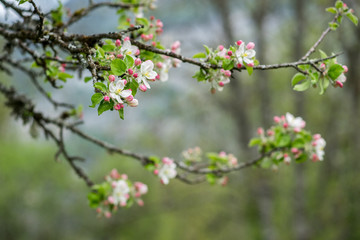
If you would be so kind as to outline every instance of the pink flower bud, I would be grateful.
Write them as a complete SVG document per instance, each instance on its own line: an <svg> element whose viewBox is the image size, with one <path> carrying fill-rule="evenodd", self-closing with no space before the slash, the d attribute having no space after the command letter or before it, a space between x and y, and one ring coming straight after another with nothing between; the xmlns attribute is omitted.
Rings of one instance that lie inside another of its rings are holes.
<svg viewBox="0 0 360 240"><path fill-rule="evenodd" d="M108 96L104 96L104 101L109 102L110 101L110 97Z"/></svg>
<svg viewBox="0 0 360 240"><path fill-rule="evenodd" d="M235 43L239 46L244 42L241 40L239 40Z"/></svg>
<svg viewBox="0 0 360 240"><path fill-rule="evenodd" d="M116 78L114 75L109 75L109 77L108 78L110 82L114 82Z"/></svg>
<svg viewBox="0 0 360 240"><path fill-rule="evenodd" d="M158 28L157 30L156 28L156 33L160 35L163 31L163 29L162 28Z"/></svg>
<svg viewBox="0 0 360 240"><path fill-rule="evenodd" d="M254 63L251 63L247 64L247 66L252 67L254 67Z"/></svg>
<svg viewBox="0 0 360 240"><path fill-rule="evenodd" d="M162 62L158 62L156 65L157 68L161 69L163 67L163 63Z"/></svg>
<svg viewBox="0 0 360 240"><path fill-rule="evenodd" d="M270 130L267 130L267 135L269 136L273 136L274 135L274 131Z"/></svg>
<svg viewBox="0 0 360 240"><path fill-rule="evenodd" d="M225 85L224 82L221 81L217 84L221 87L223 87Z"/></svg>
<svg viewBox="0 0 360 240"><path fill-rule="evenodd" d="M127 83L127 80L125 79L123 79L124 85L128 84Z"/></svg>
<svg viewBox="0 0 360 240"><path fill-rule="evenodd" d="M255 46L256 45L252 42L249 42L246 47L248 49L253 49Z"/></svg>
<svg viewBox="0 0 360 240"><path fill-rule="evenodd" d="M114 188L118 185L117 184L114 180L111 184L112 188Z"/></svg>
<svg viewBox="0 0 360 240"><path fill-rule="evenodd" d="M157 169L156 169L153 171L154 175L158 175L159 174L159 170Z"/></svg>
<svg viewBox="0 0 360 240"><path fill-rule="evenodd" d="M155 79L160 80L160 75L158 74Z"/></svg>
<svg viewBox="0 0 360 240"><path fill-rule="evenodd" d="M336 81L335 84L335 86L340 86L338 87L343 88L343 83L339 81Z"/></svg>
<svg viewBox="0 0 360 240"><path fill-rule="evenodd" d="M133 95L129 95L126 99L127 102L131 102L134 98Z"/></svg>
<svg viewBox="0 0 360 240"><path fill-rule="evenodd" d="M135 62L135 66L139 66L141 63L141 59L140 58L136 58L134 64Z"/></svg>
<svg viewBox="0 0 360 240"><path fill-rule="evenodd" d="M227 59L230 59L231 57L227 55L225 55L226 60Z"/></svg>
<svg viewBox="0 0 360 240"><path fill-rule="evenodd" d="M124 41L129 41L130 39L130 37L126 37L125 36Z"/></svg>
<svg viewBox="0 0 360 240"><path fill-rule="evenodd" d="M164 157L162 160L163 163L168 165L173 163L173 160L167 157Z"/></svg>
<svg viewBox="0 0 360 240"><path fill-rule="evenodd" d="M116 47L120 47L121 46L121 42L118 38L115 42Z"/></svg>
<svg viewBox="0 0 360 240"><path fill-rule="evenodd" d="M295 154L299 152L300 151L296 148L292 148L291 151L294 155Z"/></svg>
<svg viewBox="0 0 360 240"><path fill-rule="evenodd" d="M220 156L218 157L223 157L223 158L227 156L226 152L225 151L221 151L218 155Z"/></svg>
<svg viewBox="0 0 360 240"><path fill-rule="evenodd" d="M259 135L263 135L264 133L264 129L260 127L257 129L257 134Z"/></svg>
<svg viewBox="0 0 360 240"><path fill-rule="evenodd" d="M116 57L120 59L124 58L123 57L123 55L121 54L117 54Z"/></svg>
<svg viewBox="0 0 360 240"><path fill-rule="evenodd" d="M344 68L344 73L347 73L348 71L348 67L345 65L341 66Z"/></svg>
<svg viewBox="0 0 360 240"><path fill-rule="evenodd" d="M240 64L239 62L237 65L237 68L241 68L242 66L241 62Z"/></svg>
<svg viewBox="0 0 360 240"><path fill-rule="evenodd" d="M181 44L180 41L176 41L172 44L171 49L174 50L175 50L179 48Z"/></svg>
<svg viewBox="0 0 360 240"><path fill-rule="evenodd" d="M284 123L283 126L284 128L288 128L289 124L288 126L288 123Z"/></svg>
<svg viewBox="0 0 360 240"><path fill-rule="evenodd" d="M128 69L129 76L130 75L132 75L134 73L132 69Z"/></svg>
<svg viewBox="0 0 360 240"><path fill-rule="evenodd" d="M97 208L96 211L97 213L101 213L102 211L102 209L101 208Z"/></svg>
<svg viewBox="0 0 360 240"><path fill-rule="evenodd" d="M145 34L141 34L141 38L145 41L146 41L147 37Z"/></svg>
<svg viewBox="0 0 360 240"><path fill-rule="evenodd" d="M343 3L343 7L344 9L348 8L347 4L345 3Z"/></svg>
<svg viewBox="0 0 360 240"><path fill-rule="evenodd" d="M318 142L314 141L310 144L314 147L318 144L316 143Z"/></svg>
<svg viewBox="0 0 360 240"><path fill-rule="evenodd" d="M108 202L111 204L114 204L115 200L114 200L113 196L109 196L108 198Z"/></svg>
<svg viewBox="0 0 360 240"><path fill-rule="evenodd" d="M156 46L156 42L154 41L151 43L154 48Z"/></svg>
<svg viewBox="0 0 360 240"><path fill-rule="evenodd" d="M147 87L143 84L142 83L139 87L140 91L145 92L147 91Z"/></svg>
<svg viewBox="0 0 360 240"><path fill-rule="evenodd" d="M121 108L122 104L116 104L114 107L115 110L120 110L122 107Z"/></svg>
<svg viewBox="0 0 360 240"><path fill-rule="evenodd" d="M132 20L129 18L127 18L126 21L129 22Z"/></svg>
<svg viewBox="0 0 360 240"><path fill-rule="evenodd" d="M156 24L156 25L158 28L162 28L163 26L163 24L161 20L159 19L157 19Z"/></svg>
<svg viewBox="0 0 360 240"><path fill-rule="evenodd" d="M134 78L137 78L138 76L137 72L136 74L135 72L133 75Z"/></svg>
<svg viewBox="0 0 360 240"><path fill-rule="evenodd" d="M114 179L119 179L120 177L120 175L116 169L112 169L110 173L110 177Z"/></svg>
<svg viewBox="0 0 360 240"><path fill-rule="evenodd" d="M226 176L222 178L220 183L221 183L222 186L226 186L228 182L228 176Z"/></svg>
<svg viewBox="0 0 360 240"><path fill-rule="evenodd" d="M321 135L319 134L315 134L314 136L313 134L313 139L316 140L317 140L321 139Z"/></svg>
<svg viewBox="0 0 360 240"><path fill-rule="evenodd" d="M226 70L224 73L225 76L230 77L231 75L231 71L230 70Z"/></svg>
<svg viewBox="0 0 360 240"><path fill-rule="evenodd" d="M107 211L107 212L104 213L104 214L106 218L111 218L111 213Z"/></svg>
<svg viewBox="0 0 360 240"><path fill-rule="evenodd" d="M126 206L126 202L121 202L120 205L121 207L125 207Z"/></svg>
<svg viewBox="0 0 360 240"><path fill-rule="evenodd" d="M273 119L275 123L280 123L281 119L280 117L276 116L275 115Z"/></svg>
<svg viewBox="0 0 360 240"><path fill-rule="evenodd" d="M320 67L321 69L325 69L326 67L325 63L321 63Z"/></svg>
<svg viewBox="0 0 360 240"><path fill-rule="evenodd" d="M299 128L295 128L293 129L295 133L298 133L302 130Z"/></svg>
<svg viewBox="0 0 360 240"><path fill-rule="evenodd" d="M224 71L226 70L222 69L219 71L224 74L226 72Z"/></svg>
<svg viewBox="0 0 360 240"><path fill-rule="evenodd" d="M141 194L140 192L136 192L135 195L136 198L138 198L142 195Z"/></svg>
<svg viewBox="0 0 360 240"><path fill-rule="evenodd" d="M228 56L232 56L233 52L231 51L229 51L227 52Z"/></svg>
<svg viewBox="0 0 360 240"><path fill-rule="evenodd" d="M154 39L153 38L153 34L149 34L148 36L148 40Z"/></svg>
<svg viewBox="0 0 360 240"><path fill-rule="evenodd" d="M224 48L224 46L223 45L219 45L218 48L221 52Z"/></svg>
<svg viewBox="0 0 360 240"><path fill-rule="evenodd" d="M318 156L314 153L312 156L312 161L315 162L319 161L319 160Z"/></svg>
<svg viewBox="0 0 360 240"><path fill-rule="evenodd" d="M130 27L134 27L135 25L134 24L130 24Z"/></svg>
<svg viewBox="0 0 360 240"><path fill-rule="evenodd" d="M136 50L135 54L137 57L140 53L140 50L138 48L137 51Z"/></svg>
<svg viewBox="0 0 360 240"><path fill-rule="evenodd" d="M143 205L144 207L144 203L143 200L139 199L138 201L137 199L137 204L142 207Z"/></svg>
<svg viewBox="0 0 360 240"><path fill-rule="evenodd" d="M154 16L150 16L150 20L152 21L156 18Z"/></svg>
<svg viewBox="0 0 360 240"><path fill-rule="evenodd" d="M123 180L127 180L128 178L129 177L125 174L122 174L121 177Z"/></svg>

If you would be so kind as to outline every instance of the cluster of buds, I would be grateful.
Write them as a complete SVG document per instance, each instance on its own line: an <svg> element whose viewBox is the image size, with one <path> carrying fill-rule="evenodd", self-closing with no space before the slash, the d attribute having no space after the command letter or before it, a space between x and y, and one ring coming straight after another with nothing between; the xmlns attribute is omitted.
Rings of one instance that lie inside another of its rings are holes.
<svg viewBox="0 0 360 240"><path fill-rule="evenodd" d="M167 185L171 179L175 178L177 174L176 167L174 160L167 157L164 157L161 161L161 163L155 165L156 169L153 171L155 175L156 175L159 177L162 184Z"/></svg>
<svg viewBox="0 0 360 240"><path fill-rule="evenodd" d="M325 140L318 134L312 135L304 129L306 122L300 117L294 117L291 113L286 113L285 115L273 117L275 125L265 131L263 128L258 128L257 131L258 138L251 139L250 146L259 145L259 152L263 154L267 152L271 154L265 157L273 168L277 168L277 164L282 161L289 166L291 159L293 159L298 162L306 161L307 159L311 159L313 161L319 161L324 159L324 148L326 144Z"/></svg>
<svg viewBox="0 0 360 240"><path fill-rule="evenodd" d="M236 157L232 154L227 154L226 152L222 151L217 155L224 161L219 161L216 163L220 166L232 167L236 167L238 165L238 161Z"/></svg>
<svg viewBox="0 0 360 240"><path fill-rule="evenodd" d="M141 182L136 182L132 183L128 178L127 174L119 174L117 170L113 169L110 174L105 177L106 182L100 185L97 185L94 187L95 191L88 196L93 196L99 194L98 202L98 206L96 210L99 216L104 216L110 218L113 212L115 212L120 207L129 207L135 202L140 206L144 206L144 201L140 198L149 191L147 185ZM94 199L94 197L89 197L89 200Z"/></svg>
<svg viewBox="0 0 360 240"><path fill-rule="evenodd" d="M202 160L202 151L200 147L196 147L194 148L190 148L182 152L183 158L184 158L186 163L189 164L199 162Z"/></svg>
<svg viewBox="0 0 360 240"><path fill-rule="evenodd" d="M163 82L167 81L168 79L168 74L169 70L173 67L176 68L180 67L181 60L175 58L171 58L167 56L161 56L162 60L156 63L156 68L159 73L159 74L157 77L157 79L162 81ZM178 54L180 54L181 50L180 45L181 47L181 43L179 41L175 41L171 46L171 52Z"/></svg>
<svg viewBox="0 0 360 240"><path fill-rule="evenodd" d="M343 88L343 86L347 79L345 75L348 71L348 67L346 65L342 65L343 71L333 82L333 86ZM320 66L320 70L322 70L323 77L324 76L326 76L328 74L329 68L325 63L321 63Z"/></svg>

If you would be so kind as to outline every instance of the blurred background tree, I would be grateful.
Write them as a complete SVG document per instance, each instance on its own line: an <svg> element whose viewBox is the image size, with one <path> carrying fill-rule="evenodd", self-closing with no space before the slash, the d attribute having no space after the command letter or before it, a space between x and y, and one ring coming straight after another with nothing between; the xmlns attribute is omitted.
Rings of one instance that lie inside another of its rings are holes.
<svg viewBox="0 0 360 240"><path fill-rule="evenodd" d="M360 30L345 22L341 28L325 41L321 48L345 52L339 59L349 66L348 79L343 89L331 89L323 96L319 96L317 89L298 94L291 89L290 80L295 70L256 71L251 78L239 73L223 92L211 96L207 85L198 83L191 78L196 68L185 64L179 69L171 69L169 82L153 86L150 94L143 94L140 99L144 104L128 112L125 121L120 123L117 116L107 113L98 118L93 111L84 110L88 132L101 138L118 144L128 149L148 154L178 158L182 150L197 145L206 150L223 150L236 154L240 161L256 156L255 152L248 150L247 144L258 126L271 126L272 116L288 112L303 116L309 129L320 132L327 141L325 162L283 165L276 171L253 169L232 173L227 187L212 187L205 184L189 186L177 181L166 187L162 185L150 174L140 168L138 163L119 156L112 156L90 144L85 144L75 136L66 136L70 150L83 153L90 160L83 164L94 179L99 181L114 166L131 177L147 183L151 188L145 199L145 206L121 210L111 219L97 219L94 212L87 205L86 194L88 190L63 161L53 162L56 147L41 137L36 141L30 138L27 127L9 117L8 109L0 107L0 239L276 239L360 239L360 204L358 148L360 144L360 111L359 107L360 75ZM334 1L326 0L307 1L273 0L240 1L232 0L193 1L187 0L159 1L157 10L151 13L165 22L163 40L168 41L181 40L183 56L191 56L202 48L202 44L213 46L231 44L239 39L256 42L259 62L266 64L291 61L299 58L318 37L331 17L323 8L333 5ZM112 31L117 27L116 17L110 9L100 9L72 27L71 32L90 33ZM55 96L60 99L71 99L87 106L90 92L86 89L79 92L80 81L72 80ZM20 80L23 75L19 74L11 79L1 75L1 81L13 84L23 89L33 88L30 84L25 84ZM76 9L87 1L65 1L65 7ZM52 111L36 94L35 89L32 96L35 102ZM359 12L360 6L353 0L346 3ZM57 4L43 1L42 7L51 7Z"/></svg>

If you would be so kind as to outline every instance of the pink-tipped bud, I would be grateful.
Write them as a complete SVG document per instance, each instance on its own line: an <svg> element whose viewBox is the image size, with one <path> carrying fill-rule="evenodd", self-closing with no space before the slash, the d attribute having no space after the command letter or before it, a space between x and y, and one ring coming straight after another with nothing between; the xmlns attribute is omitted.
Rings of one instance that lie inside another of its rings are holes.
<svg viewBox="0 0 360 240"><path fill-rule="evenodd" d="M160 80L160 75L158 74L155 78L156 80Z"/></svg>
<svg viewBox="0 0 360 240"><path fill-rule="evenodd" d="M344 73L347 73L348 71L348 67L345 65L341 66L344 68Z"/></svg>
<svg viewBox="0 0 360 240"><path fill-rule="evenodd" d="M264 133L264 129L260 127L257 129L257 134L259 135L263 135Z"/></svg>
<svg viewBox="0 0 360 240"><path fill-rule="evenodd" d="M136 58L134 64L135 62L135 66L139 66L141 63L141 59L140 58Z"/></svg>
<svg viewBox="0 0 360 240"><path fill-rule="evenodd" d="M123 180L127 180L128 178L129 177L125 174L122 174L121 177Z"/></svg>
<svg viewBox="0 0 360 240"><path fill-rule="evenodd" d="M111 213L107 211L107 212L104 213L104 216L107 218L111 218Z"/></svg>
<svg viewBox="0 0 360 240"><path fill-rule="evenodd" d="M121 202L120 205L121 207L125 207L126 206L126 202Z"/></svg>
<svg viewBox="0 0 360 240"><path fill-rule="evenodd" d="M154 16L150 16L150 20L152 21L156 18Z"/></svg>
<svg viewBox="0 0 360 240"><path fill-rule="evenodd" d="M252 67L254 67L254 63L251 63L247 64L247 66Z"/></svg>
<svg viewBox="0 0 360 240"><path fill-rule="evenodd" d="M289 124L288 126L288 123L284 123L283 126L284 128L288 128Z"/></svg>
<svg viewBox="0 0 360 240"><path fill-rule="evenodd" d="M239 46L244 42L241 40L239 40L235 43Z"/></svg>
<svg viewBox="0 0 360 240"><path fill-rule="evenodd" d="M252 42L249 42L246 47L248 49L253 49L255 46L256 45Z"/></svg>
<svg viewBox="0 0 360 240"><path fill-rule="evenodd" d="M343 8L345 9L349 8L348 7L346 3L343 3Z"/></svg>
<svg viewBox="0 0 360 240"><path fill-rule="evenodd" d="M339 81L336 81L335 84L335 86L340 86L338 87L343 88L343 83Z"/></svg>
<svg viewBox="0 0 360 240"><path fill-rule="evenodd" d="M129 82L125 79L123 79L124 86L125 85Z"/></svg>
<svg viewBox="0 0 360 240"><path fill-rule="evenodd" d="M219 45L218 48L221 52L224 48L224 46L223 45Z"/></svg>
<svg viewBox="0 0 360 240"><path fill-rule="evenodd" d="M227 55L225 55L226 60L227 59L230 59L231 57Z"/></svg>
<svg viewBox="0 0 360 240"><path fill-rule="evenodd" d="M102 211L102 209L101 208L97 208L96 211L97 213L101 213Z"/></svg>
<svg viewBox="0 0 360 240"><path fill-rule="evenodd" d="M223 87L225 85L224 82L221 81L217 84L221 87Z"/></svg>
<svg viewBox="0 0 360 240"><path fill-rule="evenodd" d="M227 155L225 151L221 151L218 155L220 156L218 157L222 157L225 158Z"/></svg>
<svg viewBox="0 0 360 240"><path fill-rule="evenodd" d="M267 130L267 135L269 136L273 136L274 135L274 131L270 130Z"/></svg>
<svg viewBox="0 0 360 240"><path fill-rule="evenodd" d="M162 28L158 28L157 30L156 28L156 33L160 35L162 32L163 34L163 29Z"/></svg>
<svg viewBox="0 0 360 240"><path fill-rule="evenodd" d="M156 25L158 28L162 28L163 26L163 24L161 20L159 19L157 19L156 24Z"/></svg>
<svg viewBox="0 0 360 240"><path fill-rule="evenodd" d="M117 54L116 57L120 59L124 58L123 57L123 55L121 54Z"/></svg>
<svg viewBox="0 0 360 240"><path fill-rule="evenodd" d="M134 71L132 69L128 69L128 71L129 75L133 75Z"/></svg>
<svg viewBox="0 0 360 240"><path fill-rule="evenodd" d="M273 119L275 123L280 123L281 119L280 117L276 116L275 115Z"/></svg>
<svg viewBox="0 0 360 240"><path fill-rule="evenodd" d="M228 176L226 176L222 178L220 183L221 183L222 186L226 186L228 182Z"/></svg>
<svg viewBox="0 0 360 240"><path fill-rule="evenodd" d="M129 106L132 107L137 107L138 105L138 100L134 98L131 102L128 102Z"/></svg>
<svg viewBox="0 0 360 240"><path fill-rule="evenodd" d="M318 144L316 143L318 142L314 141L310 144L314 147Z"/></svg>
<svg viewBox="0 0 360 240"><path fill-rule="evenodd" d="M122 108L121 105L122 104L116 104L114 107L115 110L120 110Z"/></svg>
<svg viewBox="0 0 360 240"><path fill-rule="evenodd" d="M109 102L110 101L110 97L108 96L104 96L104 101Z"/></svg>
<svg viewBox="0 0 360 240"><path fill-rule="evenodd" d="M157 169L156 169L153 171L154 175L158 175L159 174L159 170Z"/></svg>
<svg viewBox="0 0 360 240"><path fill-rule="evenodd" d="M140 199L137 201L137 203L140 207L144 206L144 201Z"/></svg>
<svg viewBox="0 0 360 240"><path fill-rule="evenodd" d="M108 79L109 79L110 82L114 82L116 78L115 75L109 75Z"/></svg>
<svg viewBox="0 0 360 240"><path fill-rule="evenodd" d="M300 151L296 148L292 148L291 151L293 154L296 154Z"/></svg>
<svg viewBox="0 0 360 240"><path fill-rule="evenodd" d="M314 153L312 156L312 161L315 162L319 161L319 157Z"/></svg>
<svg viewBox="0 0 360 240"><path fill-rule="evenodd" d="M164 157L162 160L163 164L165 164L169 165L173 163L173 160L167 157Z"/></svg>
<svg viewBox="0 0 360 240"><path fill-rule="evenodd" d="M132 20L129 18L127 18L126 21L129 22Z"/></svg>
<svg viewBox="0 0 360 240"><path fill-rule="evenodd" d="M136 74L135 72L133 75L134 78L137 78L138 76L137 72Z"/></svg>
<svg viewBox="0 0 360 240"><path fill-rule="evenodd" d="M225 76L230 77L231 75L231 71L230 70L226 70L224 73Z"/></svg>
<svg viewBox="0 0 360 240"><path fill-rule="evenodd" d="M224 71L226 70L222 69L219 71L224 74L226 72Z"/></svg>
<svg viewBox="0 0 360 240"><path fill-rule="evenodd" d="M111 204L114 204L115 201L113 196L109 196L108 198L108 202Z"/></svg>
<svg viewBox="0 0 360 240"><path fill-rule="evenodd" d="M326 67L325 63L321 63L320 67L321 69L325 69Z"/></svg>
<svg viewBox="0 0 360 240"><path fill-rule="evenodd" d="M232 51L228 51L227 54L228 56L232 56L233 54L233 52Z"/></svg>
<svg viewBox="0 0 360 240"><path fill-rule="evenodd" d="M116 169L112 169L110 173L110 177L114 179L119 179L120 177L120 175Z"/></svg>
<svg viewBox="0 0 360 240"><path fill-rule="evenodd" d="M171 48L173 51L179 48L181 44L180 41L176 41L172 44Z"/></svg>
<svg viewBox="0 0 360 240"><path fill-rule="evenodd" d="M318 140L321 139L321 135L319 134L314 134L313 137L314 140Z"/></svg>
<svg viewBox="0 0 360 240"><path fill-rule="evenodd" d="M147 35L143 34L141 34L141 38L145 41L146 41Z"/></svg>
<svg viewBox="0 0 360 240"><path fill-rule="evenodd" d="M137 56L140 54L140 50L138 48L135 53L136 57Z"/></svg>
<svg viewBox="0 0 360 240"><path fill-rule="evenodd" d="M154 48L156 46L156 42L154 41L151 43Z"/></svg>
<svg viewBox="0 0 360 240"><path fill-rule="evenodd" d="M133 95L129 95L126 99L127 102L131 102L134 98Z"/></svg>
<svg viewBox="0 0 360 240"><path fill-rule="evenodd" d="M162 62L158 62L156 65L157 68L161 69L163 67L163 63Z"/></svg>
<svg viewBox="0 0 360 240"><path fill-rule="evenodd" d="M118 38L115 42L116 47L120 47L121 46L121 42Z"/></svg>
<svg viewBox="0 0 360 240"><path fill-rule="evenodd" d="M241 68L242 66L241 62L240 64L239 62L237 65L237 68Z"/></svg>
<svg viewBox="0 0 360 240"><path fill-rule="evenodd" d="M153 38L153 34L149 34L148 36L148 40L154 39Z"/></svg>
<svg viewBox="0 0 360 240"><path fill-rule="evenodd" d="M147 91L147 87L143 84L142 83L139 87L140 91L145 92Z"/></svg>
<svg viewBox="0 0 360 240"><path fill-rule="evenodd" d="M141 194L140 192L136 192L134 196L137 198L138 198L142 195Z"/></svg>
<svg viewBox="0 0 360 240"><path fill-rule="evenodd" d="M114 188L118 185L117 184L114 180L111 184L112 188Z"/></svg>
<svg viewBox="0 0 360 240"><path fill-rule="evenodd" d="M126 37L125 36L124 41L129 41L130 39L130 37Z"/></svg>
<svg viewBox="0 0 360 240"><path fill-rule="evenodd" d="M130 24L130 26L132 29L135 25L134 24Z"/></svg>

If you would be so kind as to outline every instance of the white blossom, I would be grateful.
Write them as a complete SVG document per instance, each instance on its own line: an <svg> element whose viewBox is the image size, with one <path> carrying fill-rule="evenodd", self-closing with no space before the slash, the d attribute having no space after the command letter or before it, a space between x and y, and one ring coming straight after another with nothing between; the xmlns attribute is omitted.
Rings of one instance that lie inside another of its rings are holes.
<svg viewBox="0 0 360 240"><path fill-rule="evenodd" d="M124 90L125 85L125 81L123 80L119 80L115 82L111 82L109 86L110 93L110 97L114 99L119 103L123 103L122 98L120 97L125 98L131 95L132 94L131 90Z"/></svg>

